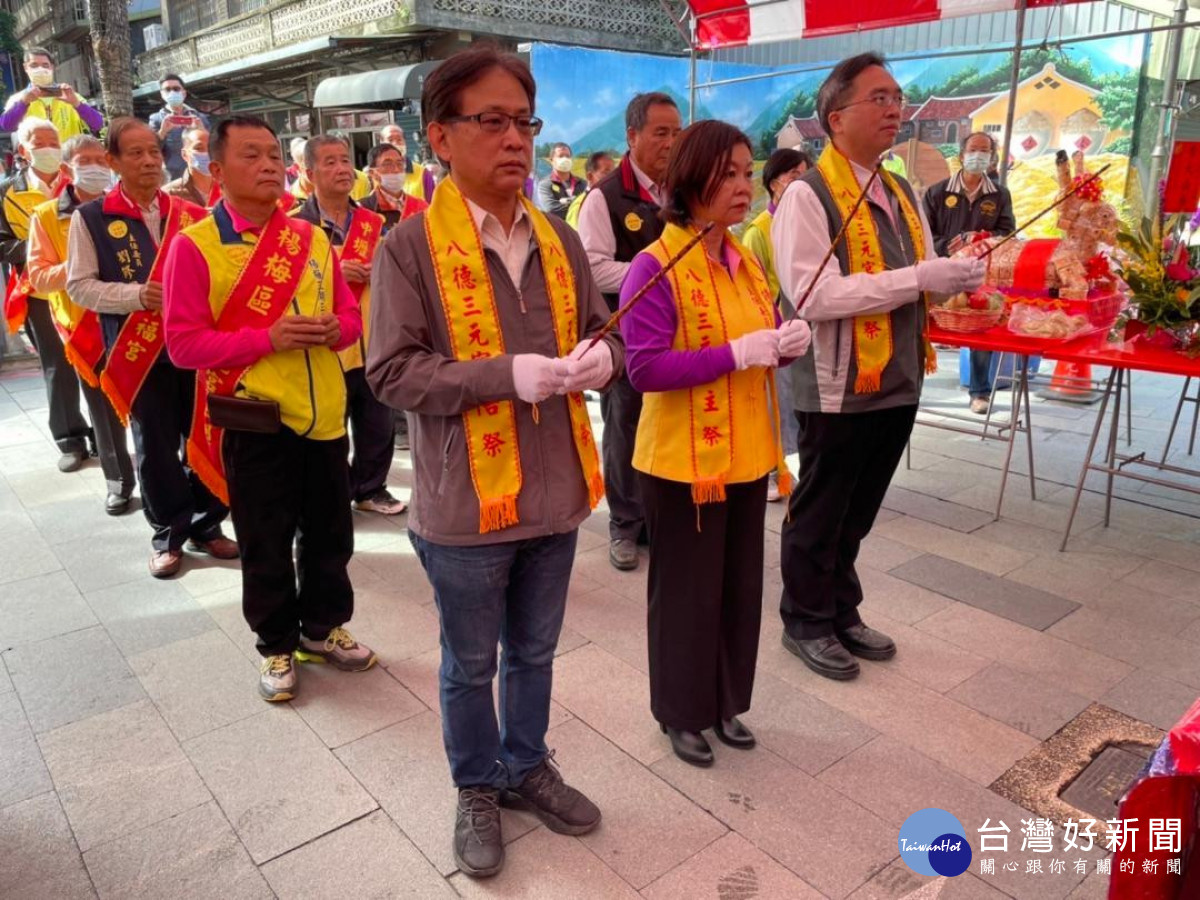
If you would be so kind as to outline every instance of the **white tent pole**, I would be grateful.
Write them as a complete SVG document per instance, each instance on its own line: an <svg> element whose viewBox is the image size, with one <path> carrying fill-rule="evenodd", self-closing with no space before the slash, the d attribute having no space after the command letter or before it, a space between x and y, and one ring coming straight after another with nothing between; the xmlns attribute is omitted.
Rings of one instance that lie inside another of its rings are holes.
<svg viewBox="0 0 1200 900"><path fill-rule="evenodd" d="M1006 184L1008 171L1018 87L1020 80L1020 65L1022 52L1026 11L1026 0L1019 0L1016 12L1016 31L1009 94L1009 102L1006 114L1001 154L998 163L998 169L1001 186Z"/></svg>

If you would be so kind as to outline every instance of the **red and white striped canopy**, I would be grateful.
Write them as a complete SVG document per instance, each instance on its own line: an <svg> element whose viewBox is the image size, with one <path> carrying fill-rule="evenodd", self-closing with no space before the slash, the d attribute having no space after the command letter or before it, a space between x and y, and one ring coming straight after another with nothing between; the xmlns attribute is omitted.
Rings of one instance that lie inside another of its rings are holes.
<svg viewBox="0 0 1200 900"><path fill-rule="evenodd" d="M697 23L696 38L697 50L831 35L855 31L914 24L948 18L1017 9L1020 0L687 0ZM1048 6L1063 2L1083 2L1083 0L1026 0L1026 7Z"/></svg>

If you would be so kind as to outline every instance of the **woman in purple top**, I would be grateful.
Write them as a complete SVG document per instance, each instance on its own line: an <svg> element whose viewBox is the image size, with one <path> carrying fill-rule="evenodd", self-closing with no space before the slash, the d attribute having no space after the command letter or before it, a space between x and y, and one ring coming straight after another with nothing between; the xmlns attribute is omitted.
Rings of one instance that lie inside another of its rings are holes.
<svg viewBox="0 0 1200 900"><path fill-rule="evenodd" d="M748 212L753 190L753 163L749 138L730 124L704 120L683 131L673 146L664 190L663 235L633 260L620 291L623 304L674 260L679 260L622 319L632 386L645 393L632 462L639 475L650 540L648 639L652 711L680 759L695 765L712 765L713 751L701 732L709 728L727 745L748 750L756 739L737 717L749 709L758 646L763 572L763 526L768 474L783 467L773 368L807 350L809 325L799 320L780 327L773 294L755 256L728 233ZM689 241L709 222L713 227L688 250Z"/></svg>

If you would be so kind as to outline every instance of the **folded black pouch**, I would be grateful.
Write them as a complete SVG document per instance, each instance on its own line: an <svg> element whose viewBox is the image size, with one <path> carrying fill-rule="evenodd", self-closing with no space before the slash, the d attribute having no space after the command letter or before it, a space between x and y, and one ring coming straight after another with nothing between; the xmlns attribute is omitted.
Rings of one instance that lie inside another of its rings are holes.
<svg viewBox="0 0 1200 900"><path fill-rule="evenodd" d="M258 400L211 394L208 398L208 413L210 422L215 426L228 430L268 434L278 433L281 428L280 405L274 401Z"/></svg>

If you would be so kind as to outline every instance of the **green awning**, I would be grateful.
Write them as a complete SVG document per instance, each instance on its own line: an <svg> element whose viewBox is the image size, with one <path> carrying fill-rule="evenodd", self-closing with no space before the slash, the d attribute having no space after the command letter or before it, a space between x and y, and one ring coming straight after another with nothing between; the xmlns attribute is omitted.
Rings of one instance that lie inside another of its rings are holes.
<svg viewBox="0 0 1200 900"><path fill-rule="evenodd" d="M322 80L314 91L313 106L319 108L356 108L391 105L399 101L420 99L424 78L441 60L433 60L415 64L363 73L333 77Z"/></svg>

